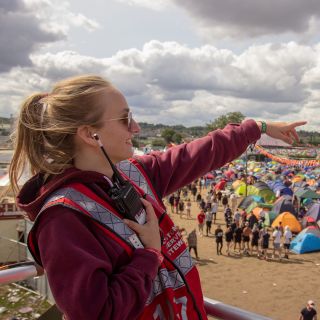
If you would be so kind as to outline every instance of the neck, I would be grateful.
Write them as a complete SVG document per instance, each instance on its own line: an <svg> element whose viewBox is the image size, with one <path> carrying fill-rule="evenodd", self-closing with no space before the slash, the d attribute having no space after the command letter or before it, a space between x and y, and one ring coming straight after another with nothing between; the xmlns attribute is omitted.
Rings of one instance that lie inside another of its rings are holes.
<svg viewBox="0 0 320 320"><path fill-rule="evenodd" d="M111 179L113 174L113 171L109 163L105 157L100 152L98 153L87 153L83 152L77 154L74 160L74 166L79 169L85 171L93 171L98 172L105 175L106 176Z"/></svg>

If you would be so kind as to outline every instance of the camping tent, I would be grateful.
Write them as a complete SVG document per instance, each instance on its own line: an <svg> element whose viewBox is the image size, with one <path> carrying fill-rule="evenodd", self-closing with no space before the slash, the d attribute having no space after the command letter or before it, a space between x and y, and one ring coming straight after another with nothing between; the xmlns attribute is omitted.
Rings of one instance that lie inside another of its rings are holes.
<svg viewBox="0 0 320 320"><path fill-rule="evenodd" d="M281 222L283 227L287 226L288 225L293 233L299 233L302 229L301 225L297 219L292 213L288 212L284 212L277 216L277 218L273 221L272 226L274 228L277 226L279 226L279 222Z"/></svg>
<svg viewBox="0 0 320 320"><path fill-rule="evenodd" d="M304 216L301 221L302 228L305 228L309 226L318 226L317 223L313 217L308 216Z"/></svg>
<svg viewBox="0 0 320 320"><path fill-rule="evenodd" d="M300 234L291 242L290 246L290 250L296 253L300 254L308 252L319 251L320 251L320 237L317 236L311 233L305 233L300 236Z"/></svg>
<svg viewBox="0 0 320 320"><path fill-rule="evenodd" d="M235 190L238 186L242 184L244 185L246 184L242 181L238 179L239 180L235 180L232 184L232 189Z"/></svg>
<svg viewBox="0 0 320 320"><path fill-rule="evenodd" d="M281 196L273 205L272 209L270 210L278 214L284 212L290 212L295 215L297 215L293 206L291 197L285 196Z"/></svg>
<svg viewBox="0 0 320 320"><path fill-rule="evenodd" d="M320 237L320 228L315 226L309 226L305 228L298 234L298 236L302 236L302 235L307 233L311 233L319 237Z"/></svg>
<svg viewBox="0 0 320 320"><path fill-rule="evenodd" d="M265 218L264 225L266 226L270 226L276 218L278 215L277 213L270 211L269 212L265 212Z"/></svg>
<svg viewBox="0 0 320 320"><path fill-rule="evenodd" d="M270 209L265 207L258 206L256 207L252 210L252 213L256 216L259 221L260 218L260 214L263 210L265 212L263 213L269 212ZM249 210L248 212L250 212Z"/></svg>
<svg viewBox="0 0 320 320"><path fill-rule="evenodd" d="M298 198L309 199L320 199L320 194L317 193L313 191L308 188L301 188L296 191L295 190L295 194Z"/></svg>
<svg viewBox="0 0 320 320"><path fill-rule="evenodd" d="M306 214L306 216L312 217L315 221L316 221L320 220L320 203L314 203L309 209Z"/></svg>
<svg viewBox="0 0 320 320"><path fill-rule="evenodd" d="M263 207L266 210L271 210L272 206L272 205L254 201L255 202L253 202L246 208L246 212L248 212L248 213L255 210L257 207L261 209L260 211L261 211Z"/></svg>
<svg viewBox="0 0 320 320"><path fill-rule="evenodd" d="M248 185L247 188L247 195L254 195L259 196L263 198L265 202L270 203L274 201L275 197L274 193L272 191L266 184L264 186L258 183L254 185ZM240 185L239 185L235 191L235 193L241 196L245 195L246 193L246 185L242 184Z"/></svg>
<svg viewBox="0 0 320 320"><path fill-rule="evenodd" d="M215 186L215 188L214 186L215 190L224 190L225 188L225 186L227 182L225 179L221 179Z"/></svg>
<svg viewBox="0 0 320 320"><path fill-rule="evenodd" d="M252 195L250 195L244 198L243 199L238 206L238 207L242 209L246 209L253 203L259 203L264 201L262 197L260 196Z"/></svg>

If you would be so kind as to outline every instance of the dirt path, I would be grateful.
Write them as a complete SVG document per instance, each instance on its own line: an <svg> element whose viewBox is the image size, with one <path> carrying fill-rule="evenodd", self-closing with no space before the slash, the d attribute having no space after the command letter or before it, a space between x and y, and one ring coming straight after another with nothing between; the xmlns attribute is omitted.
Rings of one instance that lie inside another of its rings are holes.
<svg viewBox="0 0 320 320"><path fill-rule="evenodd" d="M198 234L198 253L201 260L195 261L200 274L204 295L210 298L278 320L289 320L298 319L300 311L309 299L315 300L317 306L320 302L320 283L319 279L320 271L320 253L297 255L291 254L288 260L271 260L267 261L259 260L256 256L250 257L244 257L234 253L229 258L225 253L225 243L222 251L223 255L216 255L216 245L213 235L200 237ZM185 215L181 218L176 214L169 214L177 226L185 228L189 232L197 226L196 216L200 210L195 202L192 202L192 219L187 219ZM217 222L225 228L221 205L217 215ZM213 225L212 231L213 233L217 225Z"/></svg>

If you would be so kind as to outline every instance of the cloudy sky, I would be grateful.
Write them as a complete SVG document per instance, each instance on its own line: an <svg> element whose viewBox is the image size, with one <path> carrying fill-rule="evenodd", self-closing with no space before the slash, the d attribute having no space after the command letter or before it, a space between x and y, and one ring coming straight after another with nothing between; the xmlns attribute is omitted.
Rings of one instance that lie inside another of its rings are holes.
<svg viewBox="0 0 320 320"><path fill-rule="evenodd" d="M306 129L320 131L320 1L314 0L107 0L0 0L0 116L16 115L23 98L35 91L48 92L55 81L78 74L99 74L111 80L125 95L138 121L170 124L203 125L228 112L239 111L249 118L286 121L293 120L308 120Z"/></svg>

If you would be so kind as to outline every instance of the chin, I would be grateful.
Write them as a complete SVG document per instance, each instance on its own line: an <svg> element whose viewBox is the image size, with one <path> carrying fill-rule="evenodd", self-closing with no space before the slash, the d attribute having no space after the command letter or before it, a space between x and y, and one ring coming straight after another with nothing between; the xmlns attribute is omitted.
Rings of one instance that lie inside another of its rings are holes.
<svg viewBox="0 0 320 320"><path fill-rule="evenodd" d="M126 150L128 151L124 153L119 157L118 158L116 162L117 163L128 159L133 157L134 152L133 147L129 150Z"/></svg>

